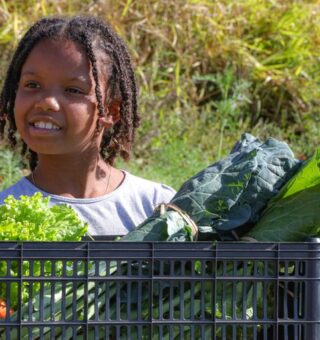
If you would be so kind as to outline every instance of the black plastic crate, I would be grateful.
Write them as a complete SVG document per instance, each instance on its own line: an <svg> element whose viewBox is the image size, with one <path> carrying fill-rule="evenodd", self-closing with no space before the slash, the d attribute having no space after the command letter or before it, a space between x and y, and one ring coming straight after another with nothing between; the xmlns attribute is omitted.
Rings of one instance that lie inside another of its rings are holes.
<svg viewBox="0 0 320 340"><path fill-rule="evenodd" d="M5 319L0 319L0 339L191 339L307 339L320 339L320 309L319 305L320 281L320 244L315 242L305 243L217 243L199 242L195 243L109 242L92 242L56 243L18 242L0 242L0 296L6 295L7 315ZM11 316L9 310L12 306L16 310Z"/></svg>

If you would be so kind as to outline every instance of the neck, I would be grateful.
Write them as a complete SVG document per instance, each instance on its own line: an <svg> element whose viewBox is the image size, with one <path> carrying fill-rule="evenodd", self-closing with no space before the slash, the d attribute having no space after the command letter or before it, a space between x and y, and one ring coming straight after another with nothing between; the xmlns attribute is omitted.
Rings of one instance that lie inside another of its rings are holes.
<svg viewBox="0 0 320 340"><path fill-rule="evenodd" d="M82 198L88 198L100 196L106 194L109 189L109 184L112 167L102 160L100 156L95 156L79 157L67 155L57 156L43 155L39 155L39 159L38 164L33 173L34 184L39 188L49 193L67 197Z"/></svg>

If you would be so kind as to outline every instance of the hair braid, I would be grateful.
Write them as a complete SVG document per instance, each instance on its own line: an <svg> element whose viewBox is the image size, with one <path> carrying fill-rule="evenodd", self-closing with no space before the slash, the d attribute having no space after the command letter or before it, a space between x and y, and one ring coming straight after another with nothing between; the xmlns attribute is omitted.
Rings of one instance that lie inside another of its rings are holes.
<svg viewBox="0 0 320 340"><path fill-rule="evenodd" d="M97 100L98 106L99 115L102 116L104 115L104 107L103 103L102 96L98 74L97 60L95 55L93 51L92 43L88 35L84 30L80 35L78 39L78 37L74 37L74 39L81 43L83 46L86 52L88 58L91 63L92 67L92 72L95 83L95 92Z"/></svg>
<svg viewBox="0 0 320 340"><path fill-rule="evenodd" d="M135 129L139 124L140 119L137 113L137 91L135 79L130 57L125 45L120 38L114 40L113 32L107 25L103 30L104 34L111 43L112 52L111 57L113 60L113 78L111 76L109 86L114 89L118 85L118 90L121 94L121 105L120 112L131 112L131 115L121 115L121 122L115 125L113 139L107 148L110 155L116 154L119 151L121 155L126 160L129 156L129 150L124 146L128 145L129 147L134 139L134 133ZM119 150L119 143L122 148Z"/></svg>

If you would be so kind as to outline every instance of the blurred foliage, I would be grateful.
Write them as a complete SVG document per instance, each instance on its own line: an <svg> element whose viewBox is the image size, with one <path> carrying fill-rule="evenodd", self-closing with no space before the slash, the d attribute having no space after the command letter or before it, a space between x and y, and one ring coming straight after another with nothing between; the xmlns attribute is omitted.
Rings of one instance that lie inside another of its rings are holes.
<svg viewBox="0 0 320 340"><path fill-rule="evenodd" d="M16 154L11 150L7 148L0 144L0 192L6 188L20 179L23 175L24 171L23 172L24 165Z"/></svg>
<svg viewBox="0 0 320 340"><path fill-rule="evenodd" d="M0 5L0 46L2 53L0 57L0 74L4 76L10 55L24 31L33 21L44 15L84 13L104 17L127 42L132 55L140 88L140 110L143 120L138 132L132 161L128 164L117 163L142 176L163 181L177 188L186 179L210 163L224 156L244 131L250 132L262 138L271 136L287 141L299 157L308 157L314 152L320 138L319 126L320 36L320 5L318 1L298 0L138 0L103 1L75 0L7 1L1 0Z"/></svg>

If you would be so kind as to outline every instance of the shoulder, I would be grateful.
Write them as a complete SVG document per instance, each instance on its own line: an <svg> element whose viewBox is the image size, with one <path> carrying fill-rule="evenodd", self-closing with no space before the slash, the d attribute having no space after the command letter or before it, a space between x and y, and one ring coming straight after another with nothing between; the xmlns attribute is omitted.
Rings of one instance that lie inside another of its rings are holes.
<svg viewBox="0 0 320 340"><path fill-rule="evenodd" d="M11 186L0 192L0 204L3 204L5 199L10 195L14 196L17 200L21 195L25 195L29 196L32 195L37 191L35 187L25 178L23 178Z"/></svg>
<svg viewBox="0 0 320 340"><path fill-rule="evenodd" d="M164 202L168 202L172 199L176 192L173 188L167 185L162 183L156 182L140 177L139 177L127 172L125 172L126 177L123 183L123 190L127 190L127 191L138 195L143 198L146 198L153 201L154 204L156 204Z"/></svg>

